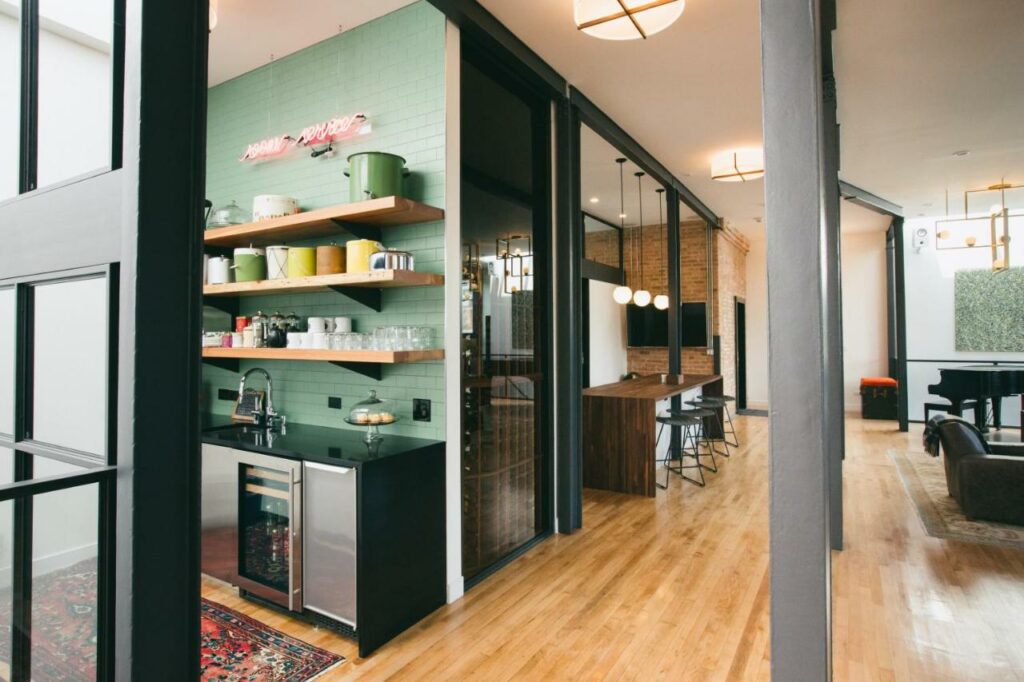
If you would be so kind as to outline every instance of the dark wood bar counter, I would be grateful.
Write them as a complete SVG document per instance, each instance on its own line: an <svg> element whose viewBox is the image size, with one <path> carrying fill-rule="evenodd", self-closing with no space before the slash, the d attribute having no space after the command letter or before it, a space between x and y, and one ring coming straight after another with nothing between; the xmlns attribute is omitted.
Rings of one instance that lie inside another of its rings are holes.
<svg viewBox="0 0 1024 682"><path fill-rule="evenodd" d="M718 375L685 375L679 384L662 384L658 375L654 375L583 389L583 483L586 487L655 497L655 447L658 425L656 421L658 403L698 388L707 396L723 395L722 377Z"/></svg>

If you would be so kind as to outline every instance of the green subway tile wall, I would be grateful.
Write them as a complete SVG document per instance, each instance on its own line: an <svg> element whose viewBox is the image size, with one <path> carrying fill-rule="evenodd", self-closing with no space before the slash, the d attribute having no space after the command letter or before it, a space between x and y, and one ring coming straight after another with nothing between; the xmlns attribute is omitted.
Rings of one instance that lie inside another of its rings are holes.
<svg viewBox="0 0 1024 682"><path fill-rule="evenodd" d="M405 186L408 197L444 208L445 165L444 58L445 21L443 15L426 2L419 2L209 89L207 168L207 196L217 208L233 199L248 210L255 194L282 194L297 197L304 211L347 202L346 156L359 151L386 151L404 156L412 173ZM445 416L443 362L385 365L381 382L326 363L274 361L241 362L242 371L261 365L273 375L275 405L293 422L350 428L341 421L351 407L374 388L380 397L393 400L401 421L384 432L443 440ZM439 344L443 333L443 287L383 290L383 313L376 313L336 293L273 295L240 299L242 313L279 311L303 316L351 316L356 331L370 331L378 325L409 324L433 326ZM248 143L286 133L294 136L307 125L354 112L367 113L373 128L371 135L335 145L336 155L312 159L307 152L294 151L286 157L255 164L238 162ZM444 273L443 222L391 228L384 228L382 240L386 246L414 252L418 271ZM211 412L229 414L233 403L216 399L218 388L237 389L238 375L223 369L204 366L204 406ZM432 421L412 422L412 398L432 400ZM343 410L327 408L328 395L342 397Z"/></svg>

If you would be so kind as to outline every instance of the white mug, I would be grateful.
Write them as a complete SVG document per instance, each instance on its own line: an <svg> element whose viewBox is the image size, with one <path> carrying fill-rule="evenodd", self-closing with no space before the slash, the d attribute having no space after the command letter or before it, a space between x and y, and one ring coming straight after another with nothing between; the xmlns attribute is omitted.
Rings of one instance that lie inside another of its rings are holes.
<svg viewBox="0 0 1024 682"><path fill-rule="evenodd" d="M340 316L334 318L334 324L335 326L334 331L338 333L347 333L352 331L352 318Z"/></svg>
<svg viewBox="0 0 1024 682"><path fill-rule="evenodd" d="M287 332L287 348L302 348L305 334L301 332Z"/></svg>
<svg viewBox="0 0 1024 682"><path fill-rule="evenodd" d="M326 319L322 317L310 317L308 319L307 328L309 332L316 333L323 333L327 331Z"/></svg>
<svg viewBox="0 0 1024 682"><path fill-rule="evenodd" d="M302 348L314 348L314 338L316 333L311 331L303 332Z"/></svg>
<svg viewBox="0 0 1024 682"><path fill-rule="evenodd" d="M329 335L324 332L318 332L313 334L313 343L312 347L315 349L327 349L329 346Z"/></svg>

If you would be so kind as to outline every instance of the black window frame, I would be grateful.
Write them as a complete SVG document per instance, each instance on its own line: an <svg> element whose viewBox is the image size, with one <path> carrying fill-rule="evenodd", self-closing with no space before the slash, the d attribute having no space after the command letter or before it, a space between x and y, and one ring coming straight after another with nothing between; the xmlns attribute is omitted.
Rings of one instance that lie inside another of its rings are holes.
<svg viewBox="0 0 1024 682"><path fill-rule="evenodd" d="M11 662L10 675L12 682L26 682L32 678L32 606L34 498L39 495L96 485L98 498L97 539L97 657L96 680L113 679L114 635L115 538L113 521L116 511L117 453L117 395L109 388L117 385L118 352L119 268L116 263L0 280L0 289L15 291L15 329L14 426L12 435L0 433L0 447L11 451L13 458L13 483L0 486L0 502L13 502ZM34 288L38 286L103 278L106 284L107 315L105 319L107 375L105 441L104 451L101 456L32 439L34 315ZM84 470L38 479L34 478L35 457L41 457L79 467Z"/></svg>

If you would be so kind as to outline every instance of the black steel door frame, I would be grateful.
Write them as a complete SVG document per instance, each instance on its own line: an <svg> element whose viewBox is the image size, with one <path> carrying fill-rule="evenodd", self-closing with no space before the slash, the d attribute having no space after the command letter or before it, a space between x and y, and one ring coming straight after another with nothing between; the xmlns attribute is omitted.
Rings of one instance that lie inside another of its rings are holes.
<svg viewBox="0 0 1024 682"><path fill-rule="evenodd" d="M490 37L477 32L462 32L461 57L527 104L532 112L531 128L533 136L533 180L530 200L532 204L534 259L534 287L542 306L535 324L540 333L541 372L544 377L540 392L542 406L552 406L541 410L538 440L542 458L541 475L537 514L541 527L536 536L464 582L468 590L516 559L556 530L555 482L556 458L554 419L556 395L554 330L557 317L557 305L552 294L556 276L552 251L554 224L552 218L554 201L552 167L553 154L551 109L554 97L547 84L506 51L497 49Z"/></svg>
<svg viewBox="0 0 1024 682"><path fill-rule="evenodd" d="M97 679L197 679L199 670L199 443L198 418L202 199L204 186L206 67L209 7L206 0L166 3L113 0L110 151L107 167L39 189L37 181L39 97L39 0L22 0L19 196L0 202L0 227L6 247L0 251L0 288L14 288L17 305L15 434L0 435L0 444L15 451L15 483L0 487L0 502L11 501L16 509L12 680L28 680L31 669L32 500L36 495L95 484L99 487ZM101 456L92 456L32 439L33 289L37 284L92 277L104 277L108 287L107 448ZM32 480L32 457L55 459L85 467L84 472Z"/></svg>
<svg viewBox="0 0 1024 682"><path fill-rule="evenodd" d="M746 324L745 309L746 303L744 297L734 296L734 316L735 326L734 333L736 388L736 410L747 409L746 344Z"/></svg>

